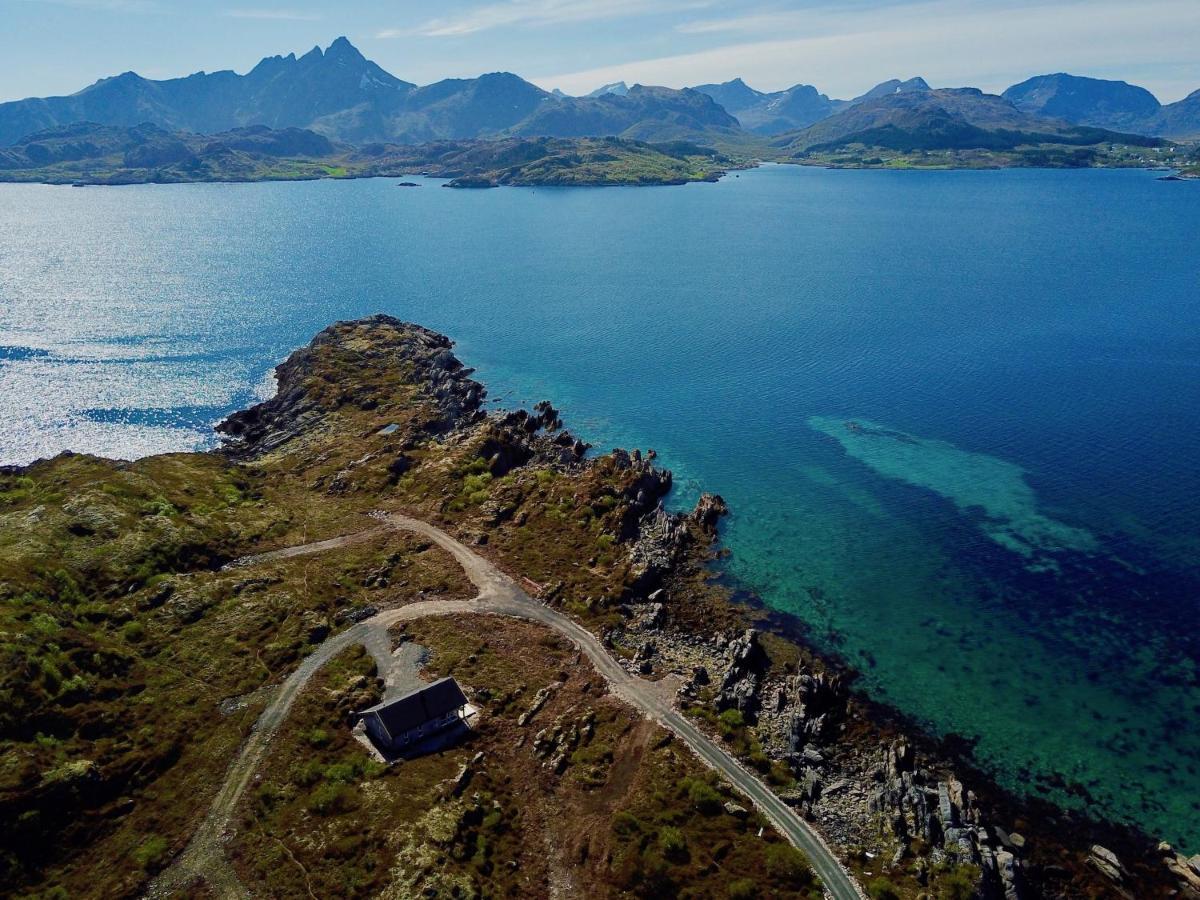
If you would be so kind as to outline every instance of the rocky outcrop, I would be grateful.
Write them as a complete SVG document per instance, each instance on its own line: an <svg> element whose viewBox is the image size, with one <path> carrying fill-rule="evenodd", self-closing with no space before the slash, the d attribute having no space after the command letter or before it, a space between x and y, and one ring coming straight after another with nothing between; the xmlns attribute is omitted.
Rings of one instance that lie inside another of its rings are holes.
<svg viewBox="0 0 1200 900"><path fill-rule="evenodd" d="M905 741L898 740L883 748L879 762L871 773L876 784L869 794L869 809L878 816L879 827L898 844L901 855L912 840L917 839L934 848L931 858L934 863L944 861L977 866L981 874L977 895L988 900L1019 900L1026 895L1021 857L1026 845L1022 837L985 822L974 793L953 777L940 778L917 763L916 755Z"/></svg>
<svg viewBox="0 0 1200 900"><path fill-rule="evenodd" d="M277 392L271 399L229 417L216 428L227 440L222 452L239 460L260 457L319 427L324 418L347 403L371 409L389 378L415 389L429 404L431 411L424 427L435 434L481 419L486 389L470 377L474 370L465 367L453 354L451 339L425 328L381 314L360 320L336 323L319 333L309 345L294 352L275 369Z"/></svg>
<svg viewBox="0 0 1200 900"><path fill-rule="evenodd" d="M737 709L747 721L754 721L760 705L759 691L763 669L767 663L766 656L758 642L757 632L751 627L725 644L725 657L727 665L714 702L717 710Z"/></svg>

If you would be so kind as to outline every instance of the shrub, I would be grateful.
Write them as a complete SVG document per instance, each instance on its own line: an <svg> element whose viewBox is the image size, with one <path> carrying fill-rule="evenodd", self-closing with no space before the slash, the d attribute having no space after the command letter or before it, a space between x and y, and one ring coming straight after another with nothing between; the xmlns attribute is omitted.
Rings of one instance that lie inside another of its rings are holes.
<svg viewBox="0 0 1200 900"><path fill-rule="evenodd" d="M766 867L769 874L774 878L791 886L806 886L811 884L813 875L810 862L804 853L789 844L783 843L769 844L766 850Z"/></svg>
<svg viewBox="0 0 1200 900"><path fill-rule="evenodd" d="M137 643L143 640L145 636L145 628L140 622L134 621L130 621L123 627L121 632L124 639L128 642L133 643Z"/></svg>
<svg viewBox="0 0 1200 900"><path fill-rule="evenodd" d="M729 709L722 712L718 718L718 726L721 734L726 737L733 735L745 725L745 721L740 711L736 709Z"/></svg>
<svg viewBox="0 0 1200 900"><path fill-rule="evenodd" d="M687 779L685 783L688 796L690 800L700 812L706 815L714 815L722 809L722 799L720 794L708 783L700 779Z"/></svg>
<svg viewBox="0 0 1200 900"><path fill-rule="evenodd" d="M329 765L325 770L324 775L328 781L348 784L357 780L359 772L356 766L350 762L340 762Z"/></svg>
<svg viewBox="0 0 1200 900"><path fill-rule="evenodd" d="M330 782L326 782L319 785L311 794L306 804L308 810L318 815L325 816L347 811L353 806L350 793L344 785Z"/></svg>
<svg viewBox="0 0 1200 900"><path fill-rule="evenodd" d="M900 900L900 894L898 888L891 882L887 879L882 877L877 877L867 884L867 892L871 900Z"/></svg>
<svg viewBox="0 0 1200 900"><path fill-rule="evenodd" d="M330 737L327 731L317 726L305 734L305 740L312 746L318 748L322 748L326 746L330 743Z"/></svg>
<svg viewBox="0 0 1200 900"><path fill-rule="evenodd" d="M736 880L730 883L728 887L728 895L731 900L754 900L759 896L757 886L752 879L745 878Z"/></svg>
<svg viewBox="0 0 1200 900"><path fill-rule="evenodd" d="M668 860L679 861L686 859L688 855L686 841L683 834L678 828L671 826L666 826L659 830L658 841L664 855Z"/></svg>
<svg viewBox="0 0 1200 900"><path fill-rule="evenodd" d="M162 860L166 853L167 849L166 839L158 835L152 835L132 853L136 863L143 869L149 869Z"/></svg>
<svg viewBox="0 0 1200 900"><path fill-rule="evenodd" d="M977 867L969 865L955 867L936 878L937 895L940 900L968 900L975 896L975 889L980 873Z"/></svg>
<svg viewBox="0 0 1200 900"><path fill-rule="evenodd" d="M638 834L641 830L642 826L640 821L633 814L623 811L619 811L613 816L611 826L614 833L623 836L628 836Z"/></svg>

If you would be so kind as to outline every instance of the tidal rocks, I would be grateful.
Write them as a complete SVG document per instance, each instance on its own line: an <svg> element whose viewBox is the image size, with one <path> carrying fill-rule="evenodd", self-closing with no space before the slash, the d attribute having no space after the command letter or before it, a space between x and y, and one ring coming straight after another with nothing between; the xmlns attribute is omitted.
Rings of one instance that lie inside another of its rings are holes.
<svg viewBox="0 0 1200 900"><path fill-rule="evenodd" d="M1200 855L1193 856L1189 859L1179 854L1168 844L1164 842L1158 848L1168 872L1178 883L1180 895L1191 900L1200 900Z"/></svg>
<svg viewBox="0 0 1200 900"><path fill-rule="evenodd" d="M1123 880L1126 873L1124 868L1117 856L1109 849L1097 844L1090 847L1088 862L1110 880L1119 883Z"/></svg>
<svg viewBox="0 0 1200 900"><path fill-rule="evenodd" d="M680 517L669 514L659 502L652 511L636 522L636 539L630 550L629 556L635 580L635 589L645 590L659 583L664 575L671 570L686 545L687 539L687 529ZM643 505L648 499L646 490L639 490L634 500L634 508ZM656 491L662 487L659 483L652 488Z"/></svg>

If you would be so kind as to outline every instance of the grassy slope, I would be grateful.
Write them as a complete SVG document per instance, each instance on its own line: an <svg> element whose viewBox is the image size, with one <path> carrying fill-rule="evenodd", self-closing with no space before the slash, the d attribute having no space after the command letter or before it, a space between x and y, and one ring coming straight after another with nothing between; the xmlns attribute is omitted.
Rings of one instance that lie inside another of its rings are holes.
<svg viewBox="0 0 1200 900"><path fill-rule="evenodd" d="M245 883L260 885L272 895L303 896L307 888L318 896L413 896L433 890L436 896L539 897L566 883L576 895L626 891L635 896L665 896L686 888L692 896L723 896L731 883L750 878L771 896L804 896L812 883L803 857L770 834L758 840L759 817L728 814L722 806L731 796L658 727L638 719L598 689L599 679L568 643L537 625L460 616L416 623L410 636L433 651L430 676L452 674L475 692L483 709L474 736L458 747L391 768L371 765L343 726L344 694L371 672L371 660L353 652L323 674L281 736L272 767L244 807L241 831L231 850ZM556 774L534 736L558 728L569 756L562 772ZM516 723L535 692L556 682L562 685L528 726ZM455 796L448 784L478 754L467 789Z"/></svg>
<svg viewBox="0 0 1200 900"><path fill-rule="evenodd" d="M490 141L445 142L407 147L391 145L355 150L343 147L323 156L278 156L241 150L209 153L197 143L194 159L151 166L132 165L124 151L98 146L95 155L33 167L0 167L0 181L63 184L109 185L146 183L231 182L384 176L397 176L418 171L451 178L462 178L463 186L520 185L618 185L673 184L715 179L729 167L730 161L711 150L686 144L652 145L624 139L509 139Z"/></svg>

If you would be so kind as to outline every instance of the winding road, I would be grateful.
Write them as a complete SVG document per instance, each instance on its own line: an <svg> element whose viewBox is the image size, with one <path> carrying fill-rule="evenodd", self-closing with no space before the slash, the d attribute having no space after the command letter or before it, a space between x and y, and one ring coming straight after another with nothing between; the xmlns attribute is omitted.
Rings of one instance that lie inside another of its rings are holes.
<svg viewBox="0 0 1200 900"><path fill-rule="evenodd" d="M573 620L535 600L493 564L430 523L399 514L379 512L371 514L381 526L365 532L246 558L231 565L241 567L336 549L392 529L418 532L454 556L480 593L473 601L423 601L381 612L326 641L288 677L258 719L249 737L230 767L211 808L184 851L152 884L146 896L163 897L182 892L201 878L221 897L243 897L247 894L225 856L223 844L229 832L236 806L259 766L270 743L306 683L327 662L356 643L372 649L392 624L431 616L464 613L501 615L542 623L568 638L583 652L608 683L612 692L680 738L705 764L719 772L794 845L806 853L832 900L865 900L864 894L817 832L754 775L680 713L658 685L626 672L593 634Z"/></svg>

